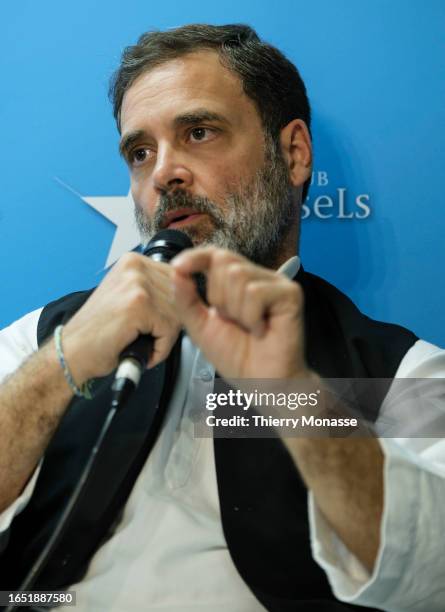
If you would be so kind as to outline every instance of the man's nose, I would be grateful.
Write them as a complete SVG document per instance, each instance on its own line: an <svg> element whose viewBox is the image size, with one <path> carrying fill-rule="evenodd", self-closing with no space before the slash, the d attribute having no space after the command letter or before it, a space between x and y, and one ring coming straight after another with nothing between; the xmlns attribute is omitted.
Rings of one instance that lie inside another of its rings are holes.
<svg viewBox="0 0 445 612"><path fill-rule="evenodd" d="M186 165L182 155L169 146L158 150L157 161L152 176L155 190L161 194L166 192L173 191L178 188L187 188L191 187L193 180L192 172Z"/></svg>

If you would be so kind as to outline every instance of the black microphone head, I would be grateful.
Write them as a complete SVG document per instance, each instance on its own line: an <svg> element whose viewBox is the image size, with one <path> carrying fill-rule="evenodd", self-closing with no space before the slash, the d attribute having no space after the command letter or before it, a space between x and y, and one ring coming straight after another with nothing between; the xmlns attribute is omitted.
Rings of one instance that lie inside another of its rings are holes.
<svg viewBox="0 0 445 612"><path fill-rule="evenodd" d="M157 261L168 262L176 256L180 252L185 249L194 247L191 240L185 233L178 230L170 229L164 229L155 234L143 250L142 254L147 256Z"/></svg>

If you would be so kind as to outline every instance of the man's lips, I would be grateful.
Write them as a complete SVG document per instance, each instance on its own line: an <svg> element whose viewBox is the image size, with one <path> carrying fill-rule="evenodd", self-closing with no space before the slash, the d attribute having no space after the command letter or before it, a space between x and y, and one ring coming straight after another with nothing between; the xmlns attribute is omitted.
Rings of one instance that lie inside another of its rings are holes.
<svg viewBox="0 0 445 612"><path fill-rule="evenodd" d="M173 228L180 227L196 220L200 217L202 217L204 213L197 212L196 210L189 208L185 208L181 209L178 209L174 211L171 211L165 215L162 224L163 228Z"/></svg>

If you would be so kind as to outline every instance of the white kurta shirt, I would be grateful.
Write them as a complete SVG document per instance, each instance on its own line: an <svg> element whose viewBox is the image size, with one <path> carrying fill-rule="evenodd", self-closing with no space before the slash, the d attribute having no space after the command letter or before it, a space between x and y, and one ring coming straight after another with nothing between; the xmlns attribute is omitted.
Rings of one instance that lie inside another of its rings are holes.
<svg viewBox="0 0 445 612"><path fill-rule="evenodd" d="M194 438L194 410L203 405L204 395L213 389L214 369L184 335L178 379L160 435L134 486L126 505L122 520L111 538L96 552L82 581L69 588L76 590L77 602L76 609L82 612L104 610L116 612L155 610L166 612L218 611L249 612L264 610L238 573L231 559L222 530L212 438ZM445 514L442 510L445 497L445 441L432 439L382 440L381 444L385 454L385 505L379 556L372 577L346 548L327 525L310 496L309 511L314 557L326 571L335 593L341 599L394 611L443 612L445 597L445 563L443 559ZM41 309L31 313L0 332L0 380L13 371L37 348L36 331ZM445 377L445 351L419 340L403 358L396 377ZM22 510L31 496L38 473L38 468L21 496L0 515L0 532L6 530L16 514ZM299 266L299 258L291 258L282 271L293 277ZM438 410L445 410L445 399L441 398Z"/></svg>

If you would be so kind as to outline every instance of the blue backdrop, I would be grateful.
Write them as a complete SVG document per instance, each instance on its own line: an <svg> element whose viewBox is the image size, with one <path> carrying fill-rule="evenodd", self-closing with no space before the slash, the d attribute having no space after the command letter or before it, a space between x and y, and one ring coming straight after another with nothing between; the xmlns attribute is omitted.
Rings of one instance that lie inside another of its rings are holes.
<svg viewBox="0 0 445 612"><path fill-rule="evenodd" d="M23 0L0 8L1 128L0 272L2 292L0 326L66 292L91 287L99 282L115 233L115 226L79 196L126 196L129 184L126 168L117 153L118 138L107 97L108 78L119 60L123 47L134 42L142 31L194 22L247 22L257 29L260 35L279 47L296 63L305 79L313 109L315 161L313 185L304 215L301 255L306 268L327 278L349 294L364 311L375 318L405 324L426 340L445 345L444 220L442 176L445 165L445 5L444 1L354 0L277 0L272 4L255 0L212 2L87 1L65 2Z"/></svg>

